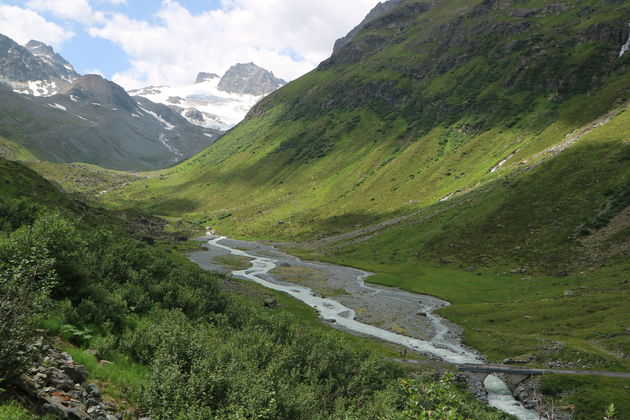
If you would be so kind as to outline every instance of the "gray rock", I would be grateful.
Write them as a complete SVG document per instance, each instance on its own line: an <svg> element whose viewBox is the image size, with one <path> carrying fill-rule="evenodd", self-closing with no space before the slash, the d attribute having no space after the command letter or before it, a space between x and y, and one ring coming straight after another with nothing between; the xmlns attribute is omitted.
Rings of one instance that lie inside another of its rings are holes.
<svg viewBox="0 0 630 420"><path fill-rule="evenodd" d="M82 383L87 380L89 375L87 371L83 365L70 365L63 367L63 370L66 375L76 383Z"/></svg>
<svg viewBox="0 0 630 420"><path fill-rule="evenodd" d="M89 398L85 403L85 404L88 409L88 411L89 413L89 409L93 408L94 407L100 407L100 401L96 399L92 398Z"/></svg>
<svg viewBox="0 0 630 420"><path fill-rule="evenodd" d="M218 79L219 77L217 74L213 73L204 72L200 72L197 76L195 83L196 84L203 82L207 80Z"/></svg>
<svg viewBox="0 0 630 420"><path fill-rule="evenodd" d="M238 64L230 68L221 79L218 86L219 90L230 93L247 94L257 96L262 96L270 93L285 85L286 81L275 77L273 73L259 67L253 63Z"/></svg>
<svg viewBox="0 0 630 420"><path fill-rule="evenodd" d="M83 411L78 408L73 408L67 411L67 418L71 420L91 420L90 416Z"/></svg>
<svg viewBox="0 0 630 420"><path fill-rule="evenodd" d="M75 407L68 410L68 418L72 420L90 420L90 416L88 416L86 412L80 409Z"/></svg>
<svg viewBox="0 0 630 420"><path fill-rule="evenodd" d="M70 377L60 370L56 368L48 378L48 383L53 386L60 390L65 391L69 391L74 389L75 384Z"/></svg>
<svg viewBox="0 0 630 420"><path fill-rule="evenodd" d="M96 398L100 398L101 396L101 394L97 386L97 385L90 383L85 387L87 394L91 397Z"/></svg>
<svg viewBox="0 0 630 420"><path fill-rule="evenodd" d="M184 114L186 118L193 119L197 121L203 122L205 119L203 113L198 110L194 108L190 108L186 110Z"/></svg>
<svg viewBox="0 0 630 420"><path fill-rule="evenodd" d="M112 412L116 410L116 406L112 403L108 402L103 402L101 406L106 411Z"/></svg>
<svg viewBox="0 0 630 420"><path fill-rule="evenodd" d="M67 412L65 408L59 404L53 403L46 403L41 407L41 411L43 415L50 415L59 418L66 418Z"/></svg>
<svg viewBox="0 0 630 420"><path fill-rule="evenodd" d="M91 416L98 416L105 415L105 413L101 406L99 405L95 405L97 406L93 406L87 409L87 413Z"/></svg>
<svg viewBox="0 0 630 420"><path fill-rule="evenodd" d="M0 35L0 82L8 85L15 89L33 94L50 95L57 93L57 88L69 85L69 82L79 77L70 64L60 56L49 46L37 41L31 41L23 47L4 35ZM33 88L28 82L44 81L39 88Z"/></svg>

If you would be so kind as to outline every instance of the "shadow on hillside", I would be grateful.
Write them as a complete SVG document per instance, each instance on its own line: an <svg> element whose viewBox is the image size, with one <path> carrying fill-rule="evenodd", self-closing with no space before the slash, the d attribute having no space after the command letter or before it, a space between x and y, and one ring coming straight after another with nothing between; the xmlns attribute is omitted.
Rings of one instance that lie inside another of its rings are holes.
<svg viewBox="0 0 630 420"><path fill-rule="evenodd" d="M381 213L353 212L325 218L317 222L318 229L322 232L329 236L338 235L350 231L350 232L376 225L376 224L396 217L396 215L392 213L387 214Z"/></svg>
<svg viewBox="0 0 630 420"><path fill-rule="evenodd" d="M162 214L166 215L173 214L178 214L191 212L199 208L201 204L199 201L185 198L171 198L167 199L155 198L140 201L139 203L140 207L145 209L154 214Z"/></svg>

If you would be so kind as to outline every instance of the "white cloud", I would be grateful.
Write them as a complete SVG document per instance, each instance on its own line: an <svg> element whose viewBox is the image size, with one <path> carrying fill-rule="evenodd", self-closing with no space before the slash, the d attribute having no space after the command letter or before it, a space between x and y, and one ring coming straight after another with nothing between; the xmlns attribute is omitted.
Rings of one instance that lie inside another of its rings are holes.
<svg viewBox="0 0 630 420"><path fill-rule="evenodd" d="M74 36L73 32L63 28L55 23L48 21L34 11L14 6L0 5L0 32L9 37L20 44L24 44L30 40L35 39L51 45L58 50L63 43Z"/></svg>
<svg viewBox="0 0 630 420"><path fill-rule="evenodd" d="M290 80L304 74L330 55L334 41L360 22L378 0L326 0L310 1L280 0L223 0L221 9L194 15L175 0L164 0L154 22L134 20L122 14L109 14L100 24L92 26L89 31L92 36L104 38L117 43L128 55L132 67L126 71L115 75L113 79L127 88L134 88L152 84L175 84L190 83L199 71L222 73L235 63L251 61L274 72L277 76Z"/></svg>
<svg viewBox="0 0 630 420"><path fill-rule="evenodd" d="M94 11L87 0L31 0L26 3L28 7L39 12L48 12L57 17L90 25L102 20L103 18L103 13Z"/></svg>

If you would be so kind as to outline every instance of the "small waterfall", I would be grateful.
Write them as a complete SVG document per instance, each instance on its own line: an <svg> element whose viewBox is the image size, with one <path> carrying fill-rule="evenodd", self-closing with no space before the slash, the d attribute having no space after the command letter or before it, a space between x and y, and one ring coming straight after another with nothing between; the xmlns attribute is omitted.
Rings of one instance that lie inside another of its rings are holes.
<svg viewBox="0 0 630 420"><path fill-rule="evenodd" d="M630 35L627 41L622 47L620 52L619 57L620 59L626 52L630 51Z"/></svg>

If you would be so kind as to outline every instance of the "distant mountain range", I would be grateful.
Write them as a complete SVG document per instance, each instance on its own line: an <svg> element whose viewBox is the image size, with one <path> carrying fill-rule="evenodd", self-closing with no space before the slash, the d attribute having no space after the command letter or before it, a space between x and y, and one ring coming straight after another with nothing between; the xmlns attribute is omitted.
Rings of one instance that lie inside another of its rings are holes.
<svg viewBox="0 0 630 420"><path fill-rule="evenodd" d="M82 76L75 71L73 66L46 44L33 40L23 46L0 34L0 135L21 145L39 159L62 163L85 162L113 169L137 171L167 167L186 159L209 146L226 130L237 124L260 99L286 83L252 63L233 66L222 79L211 73L200 73L196 85L180 87L153 87L131 92L132 97L120 86L97 75Z"/></svg>
<svg viewBox="0 0 630 420"><path fill-rule="evenodd" d="M128 92L132 95L146 98L154 102L166 105L181 115L194 125L226 131L240 122L251 108L265 96L286 84L284 80L275 77L273 73L257 66L253 63L235 65L228 70L222 78L213 73L199 73L194 84L182 86L153 86Z"/></svg>

